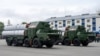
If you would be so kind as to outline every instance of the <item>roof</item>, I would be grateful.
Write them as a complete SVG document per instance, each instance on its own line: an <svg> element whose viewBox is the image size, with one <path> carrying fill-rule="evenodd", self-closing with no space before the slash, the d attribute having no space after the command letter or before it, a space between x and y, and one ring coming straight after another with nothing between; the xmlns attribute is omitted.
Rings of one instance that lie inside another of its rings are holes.
<svg viewBox="0 0 100 56"><path fill-rule="evenodd" d="M100 16L99 14L81 14L83 15L71 16L59 17L52 17L47 19L46 21L51 21L64 20L73 19L77 19L90 18L99 18Z"/></svg>

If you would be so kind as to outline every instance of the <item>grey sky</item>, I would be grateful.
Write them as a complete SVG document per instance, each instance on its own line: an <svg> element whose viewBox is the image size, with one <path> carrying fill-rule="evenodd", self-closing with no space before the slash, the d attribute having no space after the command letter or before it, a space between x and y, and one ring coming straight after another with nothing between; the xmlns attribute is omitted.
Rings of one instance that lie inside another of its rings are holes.
<svg viewBox="0 0 100 56"><path fill-rule="evenodd" d="M28 22L33 21L39 21L43 20L42 21L50 17L56 17L54 16L58 17L68 15L78 15L84 13L96 13L97 10L100 9L99 7L100 3L100 0L0 0L0 21L4 22L6 25L9 18L12 24L18 24L24 21Z"/></svg>

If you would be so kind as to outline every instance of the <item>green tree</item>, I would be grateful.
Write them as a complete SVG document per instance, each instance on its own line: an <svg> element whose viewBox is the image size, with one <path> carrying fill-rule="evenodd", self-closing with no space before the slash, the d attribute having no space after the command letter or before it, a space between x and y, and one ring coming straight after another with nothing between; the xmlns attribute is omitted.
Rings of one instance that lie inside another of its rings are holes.
<svg viewBox="0 0 100 56"><path fill-rule="evenodd" d="M2 22L0 22L0 36L4 28L4 23Z"/></svg>
<svg viewBox="0 0 100 56"><path fill-rule="evenodd" d="M27 22L22 22L22 24L27 24Z"/></svg>

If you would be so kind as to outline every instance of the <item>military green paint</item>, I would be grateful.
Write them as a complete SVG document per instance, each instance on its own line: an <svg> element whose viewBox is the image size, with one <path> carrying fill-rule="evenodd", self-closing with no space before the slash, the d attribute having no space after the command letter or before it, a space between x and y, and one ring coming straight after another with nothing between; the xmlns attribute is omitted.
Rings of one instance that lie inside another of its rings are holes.
<svg viewBox="0 0 100 56"><path fill-rule="evenodd" d="M95 39L96 35L92 32L91 33L86 31L84 26L77 26L76 30L69 30L65 31L63 39L66 38L67 38L72 41L76 38L77 38L81 41L83 41L87 40L89 35L94 36Z"/></svg>
<svg viewBox="0 0 100 56"><path fill-rule="evenodd" d="M16 38L20 40L25 40L23 39L28 38L29 41L34 40L32 39L37 38L41 41L48 41L49 39L56 40L60 38L61 34L57 33L60 31L56 30L53 30L51 29L49 24L46 22L37 22L39 23L35 26L37 27L31 28L27 28L25 31L23 36L19 36L18 34L17 36L13 35L8 37L12 39L8 39L11 40L14 38ZM56 36L57 36L57 37L56 38ZM54 42L53 41L53 43L54 43Z"/></svg>

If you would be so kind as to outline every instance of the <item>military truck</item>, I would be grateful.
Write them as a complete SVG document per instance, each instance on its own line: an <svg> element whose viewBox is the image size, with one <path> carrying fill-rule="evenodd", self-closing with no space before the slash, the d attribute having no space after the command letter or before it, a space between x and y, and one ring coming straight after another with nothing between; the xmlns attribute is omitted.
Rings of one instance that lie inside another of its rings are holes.
<svg viewBox="0 0 100 56"><path fill-rule="evenodd" d="M16 46L24 46L28 47L41 48L44 46L42 45L46 45L47 48L49 48L53 47L54 43L60 38L60 32L59 34L56 30L52 30L49 25L48 22L32 22L28 24L17 25L13 26L6 26L4 27L4 31L2 33L3 36L6 37L6 41L8 46L13 46L11 45Z"/></svg>
<svg viewBox="0 0 100 56"><path fill-rule="evenodd" d="M93 32L90 32L86 31L85 27L83 26L79 26L81 25L77 26L70 26L66 28L64 35L62 38L62 45L68 45L68 46L72 44L75 46L80 46L81 43L83 46L87 46L89 43L94 41L96 36L97 35Z"/></svg>

